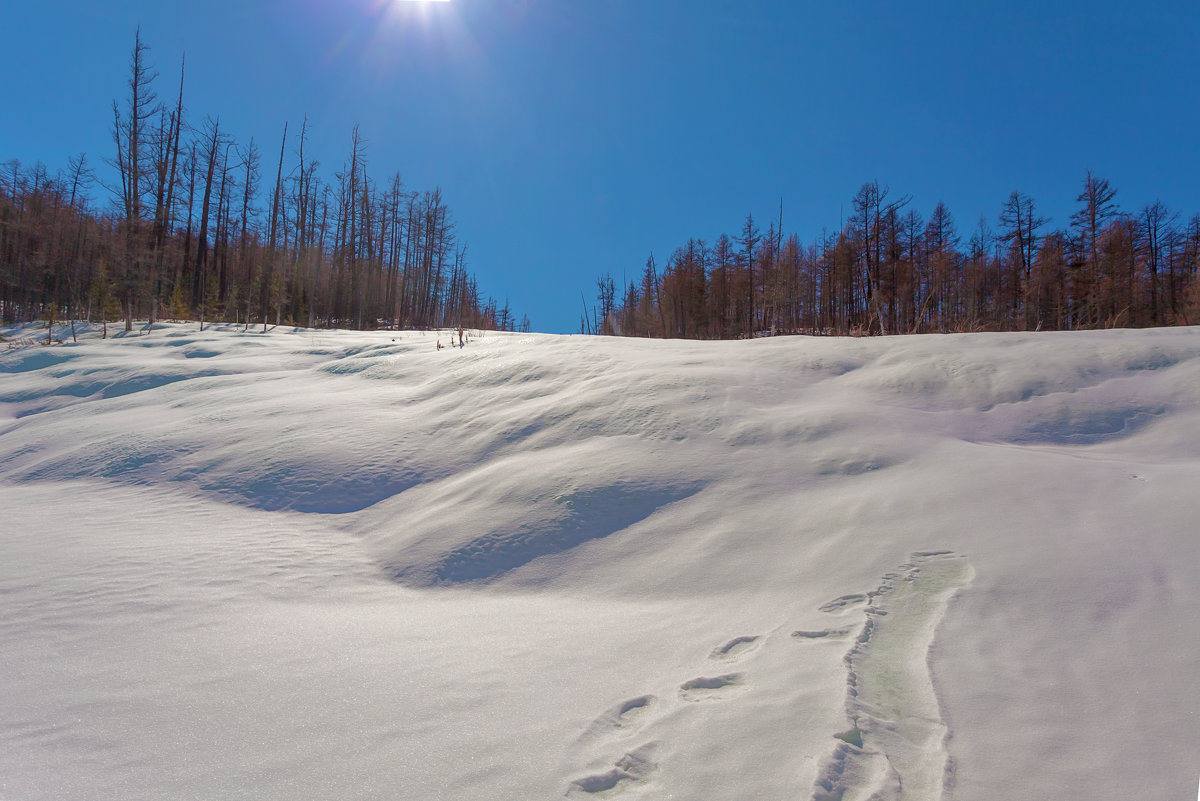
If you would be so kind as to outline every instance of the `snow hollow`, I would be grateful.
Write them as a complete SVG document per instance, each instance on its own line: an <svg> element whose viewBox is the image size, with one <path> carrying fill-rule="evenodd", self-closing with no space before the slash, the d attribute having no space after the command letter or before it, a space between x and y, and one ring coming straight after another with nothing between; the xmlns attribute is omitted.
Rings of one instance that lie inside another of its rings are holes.
<svg viewBox="0 0 1200 801"><path fill-rule="evenodd" d="M437 349L438 333L366 333L162 325L145 335L10 349L0 358L0 799L37 799L795 799L802 801L1192 798L1200 761L1200 329L842 339L789 338L707 343L479 333L465 347Z"/></svg>

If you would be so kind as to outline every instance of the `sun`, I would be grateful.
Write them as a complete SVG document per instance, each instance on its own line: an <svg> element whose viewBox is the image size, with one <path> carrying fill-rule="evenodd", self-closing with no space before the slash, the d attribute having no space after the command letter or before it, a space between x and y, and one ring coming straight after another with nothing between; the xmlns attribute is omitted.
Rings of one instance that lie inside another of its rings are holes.
<svg viewBox="0 0 1200 801"><path fill-rule="evenodd" d="M452 0L378 0L377 6L382 9L390 9L394 12L404 9L408 13L417 12L419 8L443 4L448 4Z"/></svg>
<svg viewBox="0 0 1200 801"><path fill-rule="evenodd" d="M429 23L435 20L439 20L452 11L449 7L452 0L368 0L370 15L376 28L387 28L399 25L403 27L413 22ZM443 5L447 8L434 8Z"/></svg>
<svg viewBox="0 0 1200 801"><path fill-rule="evenodd" d="M400 44L422 42L429 46L440 46L451 56L458 57L465 50L470 50L470 39L460 20L457 12L462 4L446 0L337 0L348 12L349 27L330 48L324 59L327 64L345 56L361 62L383 80L394 74L397 64L423 49Z"/></svg>

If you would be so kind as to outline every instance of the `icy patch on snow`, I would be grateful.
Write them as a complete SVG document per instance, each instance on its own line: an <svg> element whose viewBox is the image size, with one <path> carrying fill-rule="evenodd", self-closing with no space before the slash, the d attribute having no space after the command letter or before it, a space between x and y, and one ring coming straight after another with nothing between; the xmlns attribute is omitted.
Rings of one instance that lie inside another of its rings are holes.
<svg viewBox="0 0 1200 801"><path fill-rule="evenodd" d="M902 573L887 574L878 589L870 594L864 626L846 660L848 668L846 709L853 728L834 737L840 741L825 763L814 785L812 801L853 801L867 798L882 801L935 801L942 798L951 764L945 747L949 730L942 717L927 657L937 627L952 597L970 583L974 572L967 560L948 551L915 552L912 561L901 566Z"/></svg>

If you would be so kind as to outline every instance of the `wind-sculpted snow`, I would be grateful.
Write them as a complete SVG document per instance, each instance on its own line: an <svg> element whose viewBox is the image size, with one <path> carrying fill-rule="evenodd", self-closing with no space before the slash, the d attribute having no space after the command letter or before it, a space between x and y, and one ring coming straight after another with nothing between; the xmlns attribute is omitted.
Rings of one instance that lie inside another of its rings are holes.
<svg viewBox="0 0 1200 801"><path fill-rule="evenodd" d="M152 330L44 347L45 329L10 330L0 360L0 796L25 799L292 798L328 799L729 798L859 799L1182 798L1193 792L1200 735L1199 617L1200 329L862 339L796 338L704 343L473 332L462 349L446 331L366 333L158 324Z"/></svg>
<svg viewBox="0 0 1200 801"><path fill-rule="evenodd" d="M55 351L48 349L42 349L31 343L22 350L7 354L0 361L0 373L19 373L45 369L57 366L76 358L81 354L74 352Z"/></svg>
<svg viewBox="0 0 1200 801"><path fill-rule="evenodd" d="M404 551L394 556L388 562L389 573L397 582L414 585L466 583L496 579L526 566L542 558L558 554L621 531L648 518L659 510L694 493L693 489L686 487L642 487L621 484L555 494L550 504L527 500L513 520L491 522L486 533L443 531L437 528L420 542L427 548L412 548L417 554L433 545L434 555L409 565Z"/></svg>

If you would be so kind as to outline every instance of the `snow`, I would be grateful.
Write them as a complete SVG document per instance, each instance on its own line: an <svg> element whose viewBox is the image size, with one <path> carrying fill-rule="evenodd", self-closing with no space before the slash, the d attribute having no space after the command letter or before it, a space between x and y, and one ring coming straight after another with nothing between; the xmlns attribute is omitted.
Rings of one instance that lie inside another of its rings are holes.
<svg viewBox="0 0 1200 801"><path fill-rule="evenodd" d="M53 346L25 344L0 356L0 799L530 799L534 798L843 799L1190 798L1200 767L1200 492L1200 329L842 339L787 338L709 343L478 333L465 348L436 349L437 333L340 332L162 324L143 334Z"/></svg>

